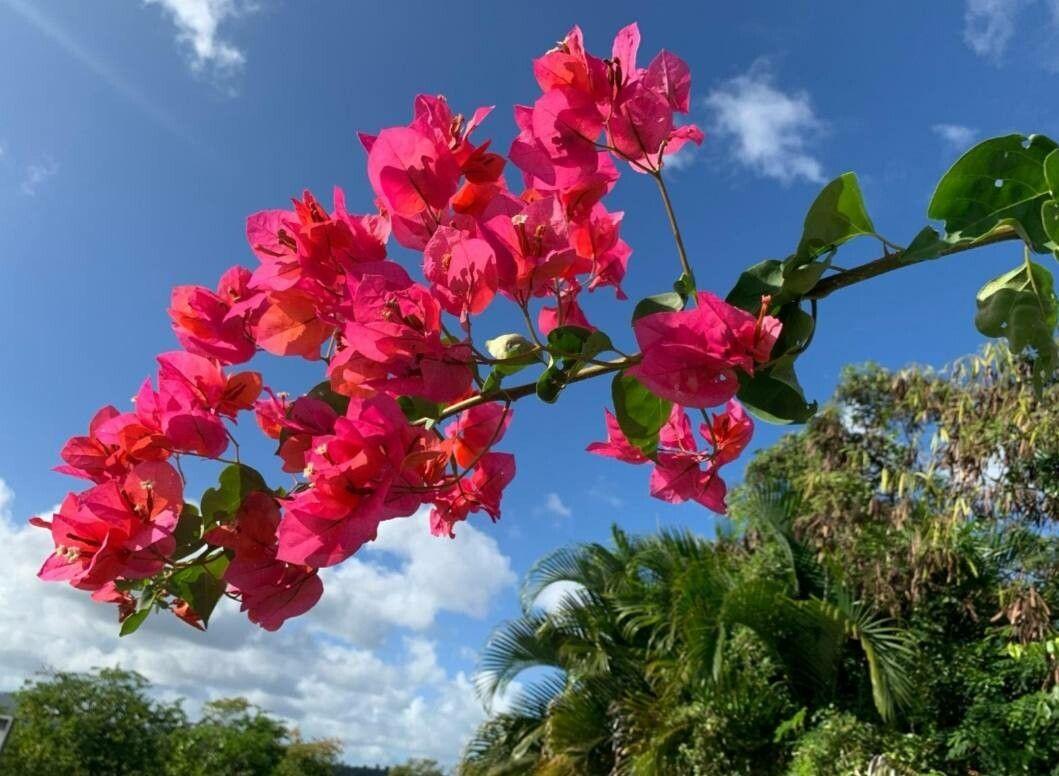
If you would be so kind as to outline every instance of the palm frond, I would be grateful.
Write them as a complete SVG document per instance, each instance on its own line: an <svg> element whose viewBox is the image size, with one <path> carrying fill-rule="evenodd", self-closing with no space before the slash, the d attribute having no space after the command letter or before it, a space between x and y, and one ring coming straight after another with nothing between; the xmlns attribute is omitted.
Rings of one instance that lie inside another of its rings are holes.
<svg viewBox="0 0 1059 776"><path fill-rule="evenodd" d="M541 628L547 618L543 615L531 614L501 623L492 633L481 653L474 678L477 694L488 707L500 695L517 675L526 669L540 666L561 668L558 639L542 635Z"/></svg>

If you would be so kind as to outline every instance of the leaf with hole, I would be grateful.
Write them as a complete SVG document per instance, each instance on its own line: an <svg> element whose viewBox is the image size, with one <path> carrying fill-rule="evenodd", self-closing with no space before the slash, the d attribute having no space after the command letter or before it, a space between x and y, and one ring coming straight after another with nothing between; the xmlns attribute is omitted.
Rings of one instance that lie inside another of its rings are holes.
<svg viewBox="0 0 1059 776"><path fill-rule="evenodd" d="M928 217L944 221L948 241L955 243L973 242L1001 226L1012 226L1035 251L1042 252L1059 248L1046 232L1041 219L1041 211L1044 201L1051 198L1051 190L1045 176L1045 160L1056 148L1055 142L1042 135L1025 136L1014 134L989 139L978 144L958 159L939 181L928 208Z"/></svg>

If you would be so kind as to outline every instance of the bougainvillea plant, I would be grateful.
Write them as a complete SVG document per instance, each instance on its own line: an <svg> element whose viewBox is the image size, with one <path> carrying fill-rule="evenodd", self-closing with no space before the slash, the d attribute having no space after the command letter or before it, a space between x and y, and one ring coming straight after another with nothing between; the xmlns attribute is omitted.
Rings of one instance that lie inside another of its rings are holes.
<svg viewBox="0 0 1059 776"><path fill-rule="evenodd" d="M1059 250L1059 150L1045 136L1007 136L985 141L966 153L940 181L927 212L945 228L926 227L904 248L880 237L866 212L855 176L848 172L826 185L812 205L793 255L749 266L725 299L698 288L663 176L667 157L704 136L694 124L677 122L690 109L690 72L683 60L663 50L645 67L637 65L638 27L621 29L608 59L587 54L578 28L532 63L541 92L532 105L514 107L518 134L504 157L473 136L491 111L480 107L467 120L439 96L418 96L410 124L360 136L378 212L351 215L338 188L329 210L308 191L288 209L250 215L245 232L257 266L229 268L214 289L188 285L174 289L169 313L181 349L159 355L157 377L144 381L128 411L106 406L62 448L60 471L93 483L63 500L59 513L31 521L50 531L56 548L39 573L118 606L122 635L134 631L152 611L165 610L202 629L222 596L238 600L250 620L271 631L312 607L324 592L318 569L341 563L376 536L379 523L430 507L430 531L446 538L473 512L500 518L502 493L516 473L514 456L497 450L521 397L554 403L568 383L610 376L613 408L604 412L606 440L588 446L593 453L652 467L650 494L668 502L694 501L720 513L726 509L721 467L737 458L753 434L750 413L773 422L804 422L816 410L800 389L793 366L813 338L818 301L839 289L904 266L1002 240L1021 239L1026 260L979 292L977 326L1034 359L1040 376L1055 370L1056 301L1049 272L1029 255ZM673 234L681 272L671 289L630 306L638 353L625 354L587 320L579 295L610 287L619 301L631 248L620 238L622 215L603 204L623 168L655 181ZM246 411L276 444L282 469L296 476L290 489L271 488L256 470L241 462L231 425ZM261 351L320 363L322 382L296 398L265 386L261 373L238 368ZM527 331L478 340L471 334L474 317L498 302L520 309ZM180 461L189 455L222 463L219 482L191 503ZM839 245L861 235L881 242L884 256L850 270L831 266ZM388 240L422 254L421 283L386 255Z"/></svg>

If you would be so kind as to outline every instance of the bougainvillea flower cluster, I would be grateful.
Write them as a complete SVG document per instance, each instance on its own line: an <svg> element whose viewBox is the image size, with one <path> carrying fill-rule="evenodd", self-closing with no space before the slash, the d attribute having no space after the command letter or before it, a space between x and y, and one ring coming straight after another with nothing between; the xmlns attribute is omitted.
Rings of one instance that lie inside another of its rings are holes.
<svg viewBox="0 0 1059 776"><path fill-rule="evenodd" d="M144 381L128 411L106 406L93 417L86 434L66 442L59 471L91 481L89 489L68 495L56 515L33 522L50 530L56 547L39 576L64 581L118 607L124 633L133 630L150 612L165 608L195 627L204 627L219 597L236 599L250 620L271 631L313 607L324 592L319 570L341 563L375 538L381 523L429 508L431 533L455 538L458 524L477 512L498 520L504 491L516 474L515 457L496 449L513 419L513 401L535 391L506 387L502 381L525 368L544 366L535 393L552 402L567 382L616 371L673 408L650 446L628 440L618 415L607 413L608 442L589 446L592 451L633 463L652 463L651 494L669 502L693 501L723 512L725 488L718 471L747 445L753 426L734 396L739 378L767 360L780 322L733 307L707 292L685 295L679 308L638 317L633 328L641 353L621 355L584 315L579 296L610 287L619 301L632 250L620 235L624 216L604 204L624 165L661 182L666 156L704 138L699 128L676 120L690 109L690 73L683 60L663 50L644 68L637 64L640 33L633 24L618 32L609 58L590 55L577 28L532 64L541 93L531 104L514 107L518 134L504 156L479 134L492 109L479 107L466 119L439 96L418 96L409 123L360 136L376 208L367 214L349 213L342 189L335 188L329 206L307 191L288 208L262 211L247 218L246 236L255 265L228 269L214 288L188 285L173 289L169 314L181 350L160 354L157 375ZM295 477L291 488L273 488L239 458L234 426L247 411L276 446L279 468ZM260 371L238 368L262 352L320 363L321 383L295 398L266 385ZM521 309L528 330L477 344L472 336L472 320L500 300ZM181 461L188 456L224 462L228 466L197 503L188 500ZM421 282L388 255L390 239L421 256ZM704 410L700 450L687 411Z"/></svg>

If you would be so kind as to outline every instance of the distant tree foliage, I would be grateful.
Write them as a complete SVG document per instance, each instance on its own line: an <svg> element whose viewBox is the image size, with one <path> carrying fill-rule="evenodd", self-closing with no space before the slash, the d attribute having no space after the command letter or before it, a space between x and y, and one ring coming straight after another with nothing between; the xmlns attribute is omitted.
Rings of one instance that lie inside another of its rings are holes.
<svg viewBox="0 0 1059 776"><path fill-rule="evenodd" d="M678 531L633 538L616 529L610 545L590 544L560 550L537 562L523 588L523 616L498 626L483 652L476 681L487 702L507 692L507 709L482 723L458 768L464 776L643 774L835 776L850 774L1059 774L1059 641L1054 614L1059 606L1059 385L1036 386L1033 364L996 345L939 372L918 368L892 372L873 365L846 371L832 402L802 429L755 456L731 502L731 519L714 541ZM581 586L548 612L534 607L539 591L560 580Z"/></svg>
<svg viewBox="0 0 1059 776"><path fill-rule="evenodd" d="M104 669L84 674L56 672L42 675L14 693L16 722L0 760L0 773L4 776L52 776L58 772L73 776L215 776L222 773L226 776L329 776L336 772L341 746L330 740L308 741L241 697L208 702L198 723L189 721L179 702L166 703L150 700L148 680L135 673L118 669Z"/></svg>

